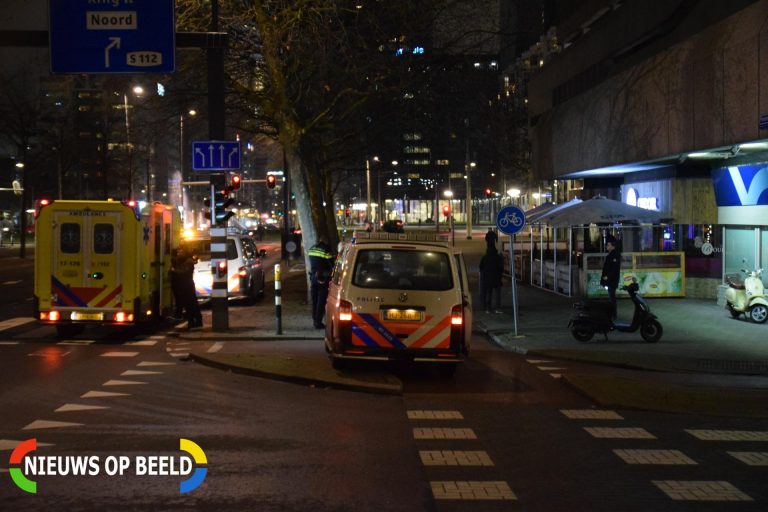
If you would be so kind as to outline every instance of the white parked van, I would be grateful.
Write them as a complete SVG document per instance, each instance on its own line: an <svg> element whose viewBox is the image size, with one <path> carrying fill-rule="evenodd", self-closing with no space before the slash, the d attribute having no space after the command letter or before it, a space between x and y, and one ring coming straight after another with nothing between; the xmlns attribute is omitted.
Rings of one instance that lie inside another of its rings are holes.
<svg viewBox="0 0 768 512"><path fill-rule="evenodd" d="M452 374L457 365L469 352L472 327L472 306L463 256L444 243L426 240L432 235L414 234L356 233L351 243L345 245L337 260L331 280L326 308L325 346L335 366L346 359L403 359L441 363L441 373Z"/></svg>

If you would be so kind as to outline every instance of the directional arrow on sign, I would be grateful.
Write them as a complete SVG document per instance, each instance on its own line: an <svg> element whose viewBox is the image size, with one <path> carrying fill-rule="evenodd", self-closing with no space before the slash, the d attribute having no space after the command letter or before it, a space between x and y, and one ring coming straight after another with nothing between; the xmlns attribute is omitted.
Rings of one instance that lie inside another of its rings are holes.
<svg viewBox="0 0 768 512"><path fill-rule="evenodd" d="M121 38L117 37L110 37L110 43L106 46L105 51L105 67L108 68L110 67L110 50L113 48L120 49Z"/></svg>

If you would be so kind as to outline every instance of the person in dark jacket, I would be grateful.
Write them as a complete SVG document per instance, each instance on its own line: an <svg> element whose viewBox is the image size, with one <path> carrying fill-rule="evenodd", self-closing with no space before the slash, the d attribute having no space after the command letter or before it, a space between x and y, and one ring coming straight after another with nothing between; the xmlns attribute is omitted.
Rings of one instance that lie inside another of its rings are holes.
<svg viewBox="0 0 768 512"><path fill-rule="evenodd" d="M491 246L491 245L495 247L498 240L498 236L496 232L494 231L492 227L489 227L487 232L485 236L485 239L487 246Z"/></svg>
<svg viewBox="0 0 768 512"><path fill-rule="evenodd" d="M330 277L333 267L334 257L325 238L320 237L314 246L312 246L308 252L310 263L310 275L312 306L312 312L313 324L315 328L320 329L325 328L323 321Z"/></svg>
<svg viewBox="0 0 768 512"><path fill-rule="evenodd" d="M171 275L171 284L174 296L177 303L177 311L179 312L183 309L184 315L188 322L188 329L199 329L203 327L202 316L195 291L194 274L194 267L197 260L192 253L183 247L179 247L176 251L172 262Z"/></svg>
<svg viewBox="0 0 768 512"><path fill-rule="evenodd" d="M601 285L607 289L611 305L612 319L616 319L617 313L616 290L619 286L621 270L621 255L619 249L619 245L615 237L609 234L606 238L606 247L609 251L605 259L602 271L601 280Z"/></svg>
<svg viewBox="0 0 768 512"><path fill-rule="evenodd" d="M482 257L479 265L480 273L480 279L481 301L486 313L490 313L492 305L495 305L495 313L502 313L501 309L501 292L504 264L503 256L497 252L495 245L488 244L486 254Z"/></svg>

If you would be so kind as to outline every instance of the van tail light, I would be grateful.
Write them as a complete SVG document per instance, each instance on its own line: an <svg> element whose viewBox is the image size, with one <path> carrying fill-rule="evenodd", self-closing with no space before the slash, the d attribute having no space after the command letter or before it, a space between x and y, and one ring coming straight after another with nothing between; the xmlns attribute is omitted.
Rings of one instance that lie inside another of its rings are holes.
<svg viewBox="0 0 768 512"><path fill-rule="evenodd" d="M247 270L245 266L243 266L238 269L238 275L242 278L247 277Z"/></svg>
<svg viewBox="0 0 768 512"><path fill-rule="evenodd" d="M338 308L339 314L339 322L350 322L352 319L352 306L351 302L344 300L340 300Z"/></svg>
<svg viewBox="0 0 768 512"><path fill-rule="evenodd" d="M60 312L58 311L53 310L48 312L43 311L39 313L40 320L55 322L60 320Z"/></svg>
<svg viewBox="0 0 768 512"><path fill-rule="evenodd" d="M451 316L451 326L462 326L464 321L463 316L463 309L461 305L456 305L452 307Z"/></svg>
<svg viewBox="0 0 768 512"><path fill-rule="evenodd" d="M118 312L114 314L113 320L117 323L121 323L132 322L134 319L134 315L130 313L122 312Z"/></svg>
<svg viewBox="0 0 768 512"><path fill-rule="evenodd" d="M457 350L463 345L464 329L464 323L463 308L461 304L457 304L452 307L450 325L451 323L450 336L450 344L452 350Z"/></svg>

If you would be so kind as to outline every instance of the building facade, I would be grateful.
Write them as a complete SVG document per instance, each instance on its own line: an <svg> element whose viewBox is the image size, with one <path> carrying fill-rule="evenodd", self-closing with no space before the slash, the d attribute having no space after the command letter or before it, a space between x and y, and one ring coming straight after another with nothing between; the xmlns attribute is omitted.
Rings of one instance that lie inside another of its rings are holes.
<svg viewBox="0 0 768 512"><path fill-rule="evenodd" d="M765 55L768 49L768 1L736 0L728 3L714 0L656 2L595 0L557 27L562 51L529 77L529 116L534 176L540 180L583 180L582 199L599 192L635 205L658 210L671 220L668 226L657 231L655 246L685 252L690 296L715 297L726 273L768 266L768 162L768 68Z"/></svg>

